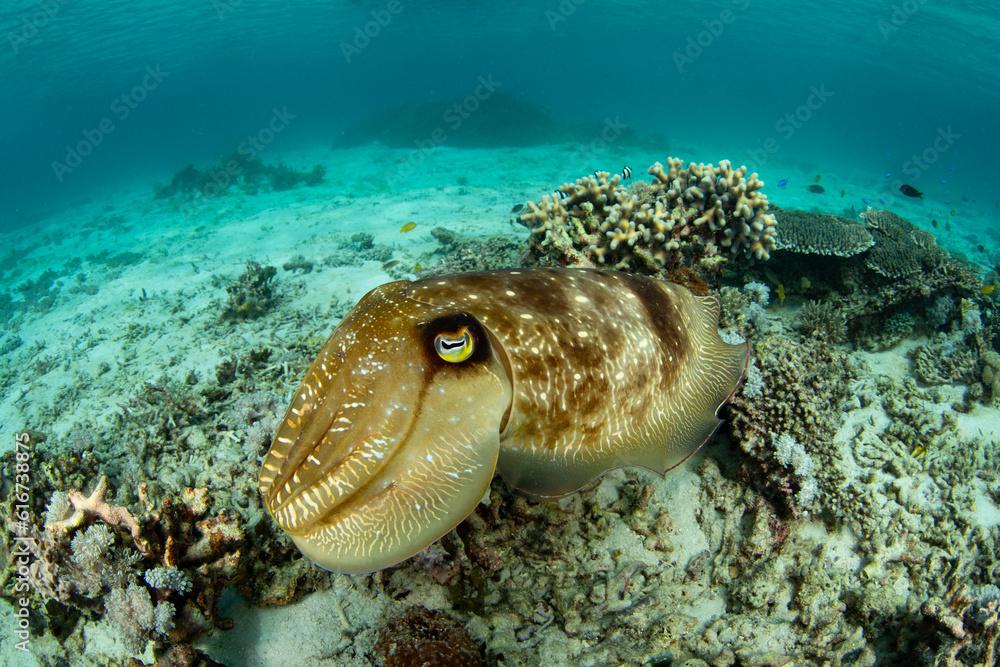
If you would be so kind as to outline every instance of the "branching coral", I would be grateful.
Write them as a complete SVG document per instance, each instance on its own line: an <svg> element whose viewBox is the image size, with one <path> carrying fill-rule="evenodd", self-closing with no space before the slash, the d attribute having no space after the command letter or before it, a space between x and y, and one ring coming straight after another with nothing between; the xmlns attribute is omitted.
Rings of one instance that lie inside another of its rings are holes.
<svg viewBox="0 0 1000 667"><path fill-rule="evenodd" d="M144 554L149 553L149 544L143 537L138 523L129 511L123 507L108 504L104 499L108 488L107 476L102 476L90 495L86 496L78 490L71 490L66 497L73 509L71 516L47 523L47 529L54 533L64 533L80 527L88 517L94 517L111 526L123 528L129 532L136 547Z"/></svg>
<svg viewBox="0 0 1000 667"><path fill-rule="evenodd" d="M717 267L725 258L748 257L765 260L774 246L774 217L768 213L768 199L761 191L764 185L755 173L748 176L746 167L733 168L730 162L724 160L717 166L693 163L685 167L680 159L668 158L666 168L658 162L648 169L655 180L626 188L621 185L621 176L602 172L562 185L555 195L546 195L538 202L529 202L520 219L532 228L531 251L539 260L574 266L605 266L648 273L658 273L685 266Z"/></svg>
<svg viewBox="0 0 1000 667"><path fill-rule="evenodd" d="M275 305L276 299L273 280L277 272L273 266L263 266L256 262L250 261L245 270L236 281L226 287L226 291L228 295L228 303L223 313L223 318L239 321L260 317Z"/></svg>

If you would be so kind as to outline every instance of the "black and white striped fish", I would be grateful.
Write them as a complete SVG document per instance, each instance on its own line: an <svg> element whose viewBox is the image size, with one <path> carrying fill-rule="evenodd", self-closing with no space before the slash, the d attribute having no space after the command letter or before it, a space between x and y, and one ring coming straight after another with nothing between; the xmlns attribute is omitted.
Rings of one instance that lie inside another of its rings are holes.
<svg viewBox="0 0 1000 667"><path fill-rule="evenodd" d="M622 174L623 180L630 180L632 176L632 169L627 165L623 167Z"/></svg>

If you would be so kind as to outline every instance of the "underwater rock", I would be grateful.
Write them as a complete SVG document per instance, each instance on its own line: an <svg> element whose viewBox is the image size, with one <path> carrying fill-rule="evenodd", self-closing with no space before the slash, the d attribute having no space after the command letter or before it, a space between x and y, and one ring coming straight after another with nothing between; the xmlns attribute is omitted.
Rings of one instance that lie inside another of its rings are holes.
<svg viewBox="0 0 1000 667"><path fill-rule="evenodd" d="M469 635L466 629L447 613L419 607L410 607L399 617L386 619L380 631L373 652L379 667L478 667L483 665L481 650Z"/></svg>
<svg viewBox="0 0 1000 667"><path fill-rule="evenodd" d="M248 194L254 195L263 190L279 191L291 189L301 184L312 187L322 183L327 169L322 165L315 165L310 171L297 171L283 164L269 165L262 162L258 156L240 152L235 152L203 171L192 165L187 165L176 173L169 184L155 187L154 199L165 199L179 196L186 197L202 196L217 197L226 194L232 187L237 186Z"/></svg>

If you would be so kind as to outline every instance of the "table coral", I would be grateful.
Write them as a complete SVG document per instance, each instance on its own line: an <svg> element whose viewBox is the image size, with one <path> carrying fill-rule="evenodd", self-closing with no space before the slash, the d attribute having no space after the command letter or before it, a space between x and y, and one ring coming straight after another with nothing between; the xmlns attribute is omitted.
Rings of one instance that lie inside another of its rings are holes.
<svg viewBox="0 0 1000 667"><path fill-rule="evenodd" d="M750 257L765 261L774 247L775 219L768 211L768 201L756 172L748 176L746 167L733 168L729 161L721 161L718 166L692 163L685 167L680 159L668 158L666 168L659 161L647 170L654 178L651 183L638 183L628 188L621 185L621 175L601 172L561 185L556 195L544 195L539 202L529 202L520 219L532 229L531 251L539 260L573 266L603 266L654 274L685 266L717 267L725 258Z"/></svg>
<svg viewBox="0 0 1000 667"><path fill-rule="evenodd" d="M850 257L861 253L872 247L875 241L872 235L864 225L848 219L832 215L794 210L776 210L774 214L778 222L775 249L802 254Z"/></svg>

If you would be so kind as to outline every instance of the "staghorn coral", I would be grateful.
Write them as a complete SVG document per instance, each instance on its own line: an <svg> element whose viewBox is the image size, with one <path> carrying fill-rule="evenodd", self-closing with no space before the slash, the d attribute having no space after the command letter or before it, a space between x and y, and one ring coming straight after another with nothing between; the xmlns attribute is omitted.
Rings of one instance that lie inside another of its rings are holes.
<svg viewBox="0 0 1000 667"><path fill-rule="evenodd" d="M979 358L975 349L964 344L964 341L945 334L937 334L927 343L914 348L910 353L915 375L924 385L939 385L960 382L967 384L974 382L979 364Z"/></svg>
<svg viewBox="0 0 1000 667"><path fill-rule="evenodd" d="M844 257L850 257L864 252L873 246L875 241L871 233L864 226L845 218L826 214L781 209L775 211L774 215L778 221L775 245L775 250L804 254Z"/></svg>
<svg viewBox="0 0 1000 667"><path fill-rule="evenodd" d="M480 649L472 639L464 627L446 613L419 607L410 607L399 617L386 620L379 633L378 639L373 649L377 664L381 667L421 667L429 665L440 667L480 667L483 663Z"/></svg>
<svg viewBox="0 0 1000 667"><path fill-rule="evenodd" d="M546 195L538 202L530 202L519 218L531 228L530 251L539 261L586 267L603 266L654 274L685 266L713 269L728 257L752 257L765 261L774 247L774 217L768 213L768 200L761 190L764 184L755 173L748 177L746 167L733 168L725 159L718 166L692 163L685 168L681 160L668 157L666 169L659 161L649 168L653 183L638 183L630 188L621 187L621 176L602 172L560 186L557 195Z"/></svg>

